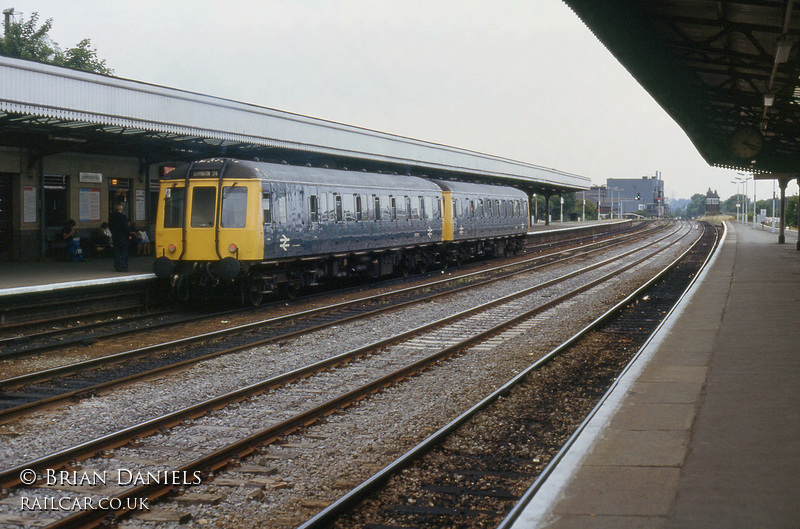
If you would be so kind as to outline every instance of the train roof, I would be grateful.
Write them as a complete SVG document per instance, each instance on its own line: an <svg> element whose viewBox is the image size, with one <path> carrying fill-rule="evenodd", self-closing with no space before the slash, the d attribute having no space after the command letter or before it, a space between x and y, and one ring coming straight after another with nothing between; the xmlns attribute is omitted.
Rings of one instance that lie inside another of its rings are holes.
<svg viewBox="0 0 800 529"><path fill-rule="evenodd" d="M214 158L195 162L191 170L218 170L227 162L224 176L228 178L258 178L274 182L301 183L315 185L331 185L361 187L382 188L389 190L424 190L441 192L441 188L431 181L422 178L403 175L372 173L335 169L299 166L233 159ZM165 180L184 179L190 166L184 165L174 170L165 176Z"/></svg>
<svg viewBox="0 0 800 529"><path fill-rule="evenodd" d="M527 194L523 191L513 187L492 185L472 183L456 181L432 180L434 182L445 191L449 191L457 193L480 195L489 194L497 194L501 190L508 195L513 196L518 196L527 200Z"/></svg>

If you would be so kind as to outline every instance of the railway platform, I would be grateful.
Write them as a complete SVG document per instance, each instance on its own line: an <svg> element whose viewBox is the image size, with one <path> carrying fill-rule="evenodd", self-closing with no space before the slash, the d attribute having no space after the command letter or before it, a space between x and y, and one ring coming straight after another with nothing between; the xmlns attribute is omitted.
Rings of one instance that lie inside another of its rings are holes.
<svg viewBox="0 0 800 529"><path fill-rule="evenodd" d="M515 529L613 529L768 528L800 527L800 340L800 258L794 234L781 246L773 233L727 222L727 234L716 257L692 289L591 418L551 474L511 526Z"/></svg>
<svg viewBox="0 0 800 529"><path fill-rule="evenodd" d="M102 257L80 262L54 261L46 261L19 263L0 262L0 298L7 295L50 291L65 288L75 288L83 286L147 280L155 277L152 271L154 256L131 256L129 260L129 272L115 272L112 257Z"/></svg>

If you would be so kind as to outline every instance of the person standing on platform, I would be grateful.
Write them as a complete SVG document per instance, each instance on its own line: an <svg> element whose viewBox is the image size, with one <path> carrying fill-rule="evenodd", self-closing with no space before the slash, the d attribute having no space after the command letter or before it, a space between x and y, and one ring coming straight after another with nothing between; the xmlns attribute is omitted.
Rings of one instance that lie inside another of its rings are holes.
<svg viewBox="0 0 800 529"><path fill-rule="evenodd" d="M111 232L114 251L114 266L116 271L121 272L128 272L129 251L129 241L131 234L129 227L128 219L123 212L124 207L123 204L118 204L115 211L110 215L109 222L109 228Z"/></svg>

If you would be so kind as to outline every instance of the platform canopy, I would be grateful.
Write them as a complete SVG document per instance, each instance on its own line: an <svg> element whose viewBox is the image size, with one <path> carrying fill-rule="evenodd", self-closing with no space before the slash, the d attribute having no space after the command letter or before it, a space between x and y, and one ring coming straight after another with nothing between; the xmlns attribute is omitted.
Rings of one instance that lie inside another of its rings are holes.
<svg viewBox="0 0 800 529"><path fill-rule="evenodd" d="M590 181L585 177L510 159L394 135L192 92L0 56L0 146L25 148L33 158L64 152L134 156L146 163L166 161L187 161L210 156L227 156L271 161L342 167L446 178L509 183L544 193L557 193L589 189Z"/></svg>
<svg viewBox="0 0 800 529"><path fill-rule="evenodd" d="M618 0L607 2L592 0L564 0L620 62L672 117L687 134L705 160L712 165L762 172L800 175L800 78L800 6L795 6L793 0L750 0L728 1L690 0Z"/></svg>

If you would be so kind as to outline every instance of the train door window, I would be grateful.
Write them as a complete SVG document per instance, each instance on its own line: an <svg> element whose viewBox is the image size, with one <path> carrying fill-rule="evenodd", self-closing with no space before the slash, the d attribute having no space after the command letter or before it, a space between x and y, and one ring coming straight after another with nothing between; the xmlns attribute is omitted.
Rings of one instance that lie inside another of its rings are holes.
<svg viewBox="0 0 800 529"><path fill-rule="evenodd" d="M185 216L186 195L184 187L173 187L165 188L164 195L164 228L183 228Z"/></svg>
<svg viewBox="0 0 800 529"><path fill-rule="evenodd" d="M202 186L200 187L195 187L192 192L191 228L204 228L213 227L215 222L216 191L215 187Z"/></svg>
<svg viewBox="0 0 800 529"><path fill-rule="evenodd" d="M309 195L309 208L310 222L315 223L319 221L318 214L318 210L317 195Z"/></svg>
<svg viewBox="0 0 800 529"><path fill-rule="evenodd" d="M413 217L412 216L412 208L411 201L410 197L406 196L404 197L405 201L405 218L410 221Z"/></svg>
<svg viewBox="0 0 800 529"><path fill-rule="evenodd" d="M263 220L264 224L268 224L272 223L271 200L270 193L262 193L262 200Z"/></svg>
<svg viewBox="0 0 800 529"><path fill-rule="evenodd" d="M396 197L390 197L391 204L390 205L390 214L391 220L397 220L397 208Z"/></svg>
<svg viewBox="0 0 800 529"><path fill-rule="evenodd" d="M373 195L374 211L374 219L377 220L381 220L381 204L380 197L376 195Z"/></svg>
<svg viewBox="0 0 800 529"><path fill-rule="evenodd" d="M369 195L362 195L362 202L364 211L363 212L363 216L364 220L374 220L374 211L371 207L371 203Z"/></svg>
<svg viewBox="0 0 800 529"><path fill-rule="evenodd" d="M337 222L343 221L343 214L342 197L339 195L334 195L335 203L335 218Z"/></svg>
<svg viewBox="0 0 800 529"><path fill-rule="evenodd" d="M487 200L487 210L488 208L487 215L488 217L492 217L495 216L495 213L493 209L493 205L491 200Z"/></svg>
<svg viewBox="0 0 800 529"><path fill-rule="evenodd" d="M459 203L457 199L452 199L452 204L453 214L454 218L458 218L460 214L459 205Z"/></svg>
<svg viewBox="0 0 800 529"><path fill-rule="evenodd" d="M355 221L359 221L363 220L362 199L360 195L354 195L355 207Z"/></svg>
<svg viewBox="0 0 800 529"><path fill-rule="evenodd" d="M424 197L420 196L419 199L419 218L422 219L427 219L427 211L425 205Z"/></svg>
<svg viewBox="0 0 800 529"><path fill-rule="evenodd" d="M503 216L500 209L500 201L497 199L495 199L494 202L494 209L496 213L496 216L500 217Z"/></svg>
<svg viewBox="0 0 800 529"><path fill-rule="evenodd" d="M221 214L220 226L226 228L245 228L247 220L247 187L235 186L227 186L223 187L223 196Z"/></svg>

